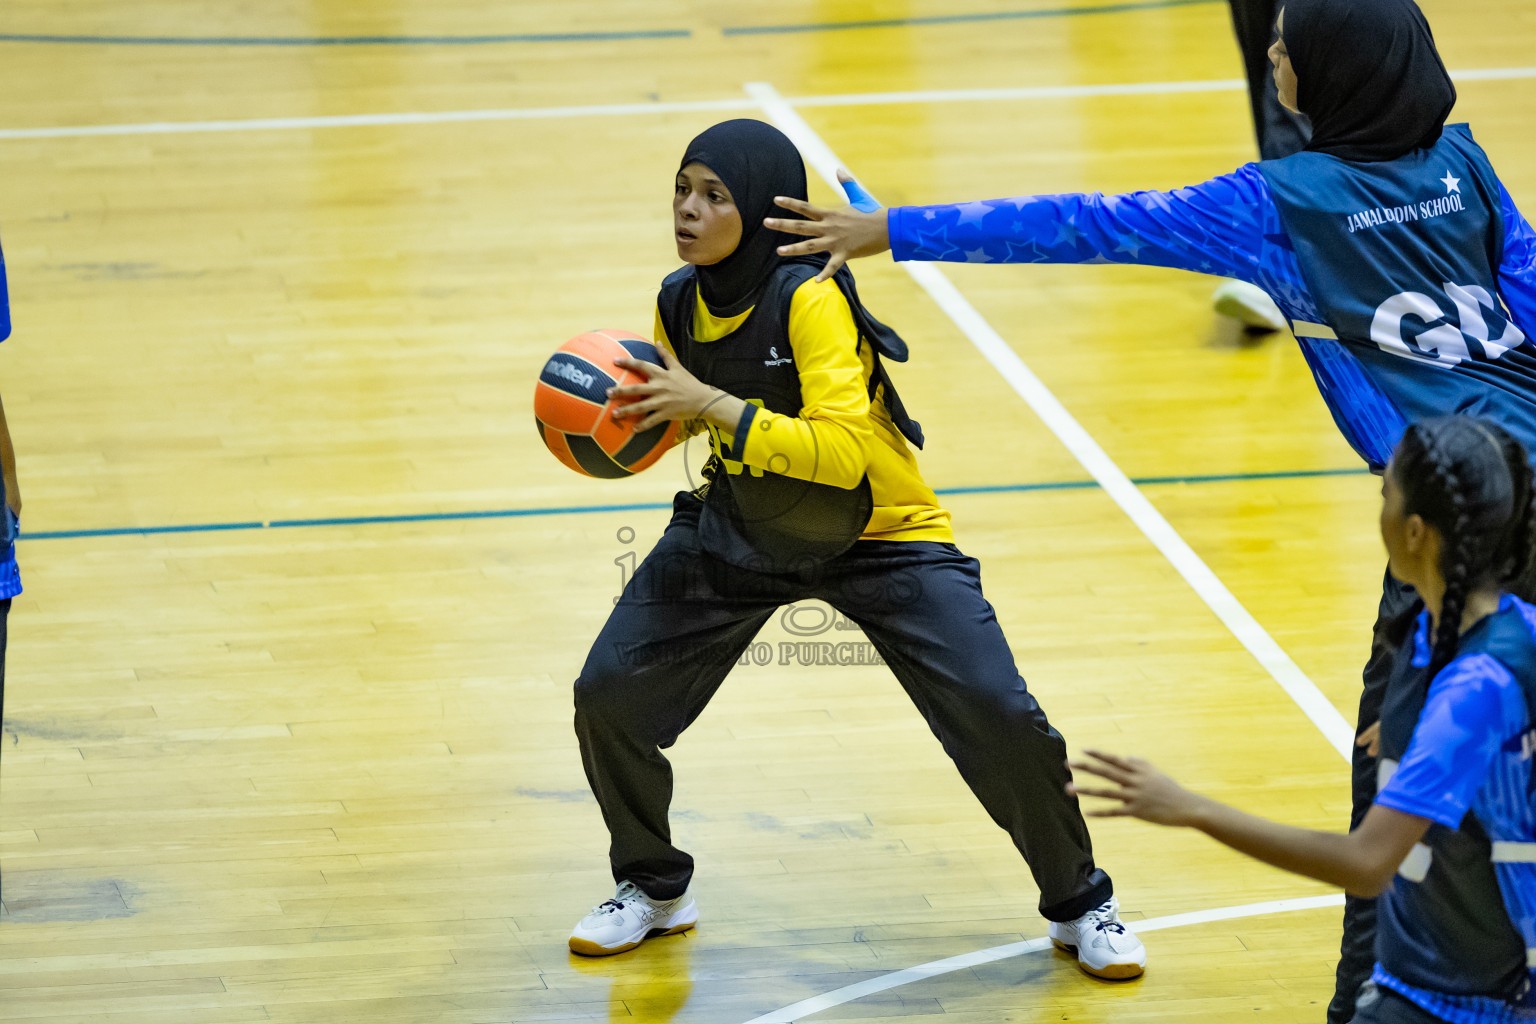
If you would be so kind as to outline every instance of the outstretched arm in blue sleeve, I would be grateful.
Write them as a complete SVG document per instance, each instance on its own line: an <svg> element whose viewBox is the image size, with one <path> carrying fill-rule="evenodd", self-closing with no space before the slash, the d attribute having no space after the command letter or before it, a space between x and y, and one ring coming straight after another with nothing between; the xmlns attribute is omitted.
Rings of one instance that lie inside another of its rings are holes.
<svg viewBox="0 0 1536 1024"><path fill-rule="evenodd" d="M1277 278L1305 290L1266 183L1253 164L1199 185L1166 192L1149 191L1110 196L1099 193L1033 196L941 206L892 208L889 215L890 242L894 259L989 263L1125 263L1168 267L1245 280L1272 291Z"/></svg>
<svg viewBox="0 0 1536 1024"><path fill-rule="evenodd" d="M1244 280L1263 288L1291 319L1318 323L1321 318L1266 182L1255 164L1198 185L1169 192L1140 192L1107 196L1099 193L1032 196L939 206L895 207L883 212L872 201L840 209L822 209L793 198L779 197L775 203L800 215L798 219L769 218L766 227L806 238L778 249L783 256L830 253L824 276L830 276L846 260L890 250L895 260L995 263L1125 263L1167 267ZM856 203L868 196L849 194Z"/></svg>

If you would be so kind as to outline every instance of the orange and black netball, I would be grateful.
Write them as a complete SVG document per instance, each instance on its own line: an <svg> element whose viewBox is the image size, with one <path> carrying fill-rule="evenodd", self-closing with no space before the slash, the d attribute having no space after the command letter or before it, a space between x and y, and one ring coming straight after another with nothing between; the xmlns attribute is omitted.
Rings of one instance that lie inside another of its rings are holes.
<svg viewBox="0 0 1536 1024"><path fill-rule="evenodd" d="M564 343L547 361L536 385L534 405L538 435L552 453L571 469L594 478L628 477L651 466L673 445L681 424L673 420L638 433L634 430L638 417L613 418L613 412L624 404L607 398L608 388L644 382L645 376L613 365L615 358L629 357L661 366L663 357L652 343L637 335L619 330L601 330L581 334Z"/></svg>

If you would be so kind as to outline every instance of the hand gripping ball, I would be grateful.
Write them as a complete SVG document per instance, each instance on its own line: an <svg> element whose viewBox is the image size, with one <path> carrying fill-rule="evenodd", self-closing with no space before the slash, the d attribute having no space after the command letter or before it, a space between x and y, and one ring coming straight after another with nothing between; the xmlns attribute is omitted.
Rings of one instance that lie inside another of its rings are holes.
<svg viewBox="0 0 1536 1024"><path fill-rule="evenodd" d="M640 418L612 419L613 410L624 405L606 397L607 388L642 382L646 377L614 365L615 358L627 356L661 366L663 357L652 343L632 333L619 330L599 330L578 335L561 345L543 367L536 386L534 405L539 436L552 453L574 471L593 477L614 478L630 476L653 465L673 444L681 426L677 421L668 421L638 434L634 429Z"/></svg>

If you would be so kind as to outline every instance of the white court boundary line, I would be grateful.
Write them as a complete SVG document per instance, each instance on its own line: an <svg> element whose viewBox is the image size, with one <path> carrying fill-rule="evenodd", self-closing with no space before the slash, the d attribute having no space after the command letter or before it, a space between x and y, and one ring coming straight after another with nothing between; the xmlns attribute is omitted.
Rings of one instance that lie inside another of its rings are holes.
<svg viewBox="0 0 1536 1024"><path fill-rule="evenodd" d="M345 127L400 126L608 116L751 110L757 106L748 99L715 100L527 108L484 109L432 112L412 112L179 122L156 122L109 125L0 129L0 141L57 138L319 129ZM785 100L791 107L811 107L1065 99L1139 95L1163 95L1246 90L1246 81L1237 79L981 89L964 89L840 94L799 97ZM1452 78L1458 81L1496 81L1536 79L1536 66L1451 71Z"/></svg>
<svg viewBox="0 0 1536 1024"><path fill-rule="evenodd" d="M901 264L1026 402L1032 410L1181 575L1238 640L1282 688L1346 761L1351 759L1355 731L1330 702L1044 384L934 264L909 262ZM842 165L837 156L769 82L746 83L746 90L775 124L796 144L804 158L836 190L836 169Z"/></svg>
<svg viewBox="0 0 1536 1024"><path fill-rule="evenodd" d="M1348 762L1353 750L1354 729L1041 381L934 264L905 262L902 266L952 320L1169 562ZM1047 937L969 953L887 974L826 993L752 1019L746 1024L790 1024L799 1018L870 995L962 969L1043 949L1051 944ZM837 191L836 168L844 166L827 144L769 82L755 82L744 87L771 120L796 144L805 160ZM1139 932L1294 910L1343 905L1342 894L1222 908L1159 918L1138 924L1131 930Z"/></svg>
<svg viewBox="0 0 1536 1024"><path fill-rule="evenodd" d="M745 1024L790 1024L806 1016L874 994L938 976L1049 948L1052 944L1049 938L1039 938L985 949L923 964L844 987L753 1018ZM1126 926L1138 934L1161 930L1222 921L1344 905L1344 895L1336 894L1258 903L1165 916Z"/></svg>
<svg viewBox="0 0 1536 1024"><path fill-rule="evenodd" d="M902 267L923 288L1061 442L1192 588L1348 762L1355 743L1355 730L1212 571L1058 399L938 268L927 263L902 263ZM752 1019L745 1024L791 1024L803 1016L935 976L1051 947L1049 937L1032 939L932 961L818 995ZM772 84L753 80L744 89L832 188L837 190L837 155ZM1142 932L1344 904L1342 894L1181 913L1143 922L1131 930Z"/></svg>
<svg viewBox="0 0 1536 1024"><path fill-rule="evenodd" d="M691 102L622 104L536 108L490 109L433 112L413 112L186 122L159 122L131 124L0 130L0 140L11 140L130 135L215 133L377 126L416 125L601 116L629 116L638 114L707 111L736 111L753 109L754 104L746 100L727 99Z"/></svg>

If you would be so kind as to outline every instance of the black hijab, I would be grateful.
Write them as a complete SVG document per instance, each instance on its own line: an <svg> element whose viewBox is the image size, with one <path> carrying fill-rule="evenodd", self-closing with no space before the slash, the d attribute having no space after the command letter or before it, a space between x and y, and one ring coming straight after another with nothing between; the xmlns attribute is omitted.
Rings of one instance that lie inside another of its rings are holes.
<svg viewBox="0 0 1536 1024"><path fill-rule="evenodd" d="M687 148L678 170L697 162L714 171L729 190L742 220L742 237L735 251L714 265L694 267L700 291L711 314L724 317L737 316L755 305L774 270L785 264L802 264L819 271L826 265L826 254L786 257L777 254L777 246L802 240L799 236L767 229L762 222L767 216L794 219L799 215L774 205L776 195L808 200L805 168L797 148L781 131L765 123L748 118L719 123L697 136ZM859 298L851 270L845 264L832 278L848 303L859 337L870 342L878 355L903 363L908 357L907 345L898 333L872 316ZM884 402L900 432L918 448L924 446L920 425L907 414L882 363L877 356L869 385L872 398L877 385L884 385Z"/></svg>
<svg viewBox="0 0 1536 1024"><path fill-rule="evenodd" d="M702 294L711 312L718 316L736 316L752 306L774 268L784 259L776 251L778 246L802 239L763 227L764 217L794 218L798 216L774 205L774 198L781 195L804 200L808 197L804 164L796 147L782 132L767 123L750 119L736 119L717 124L697 136L688 146L678 170L696 162L712 169L730 191L742 223L742 237L735 251L716 264L695 268Z"/></svg>
<svg viewBox="0 0 1536 1024"><path fill-rule="evenodd" d="M1313 134L1307 150L1329 154L1346 160L1372 162L1392 160L1437 142L1457 94L1437 51L1427 21L1414 0L1285 0L1282 37L1298 79L1298 106L1311 121Z"/></svg>

